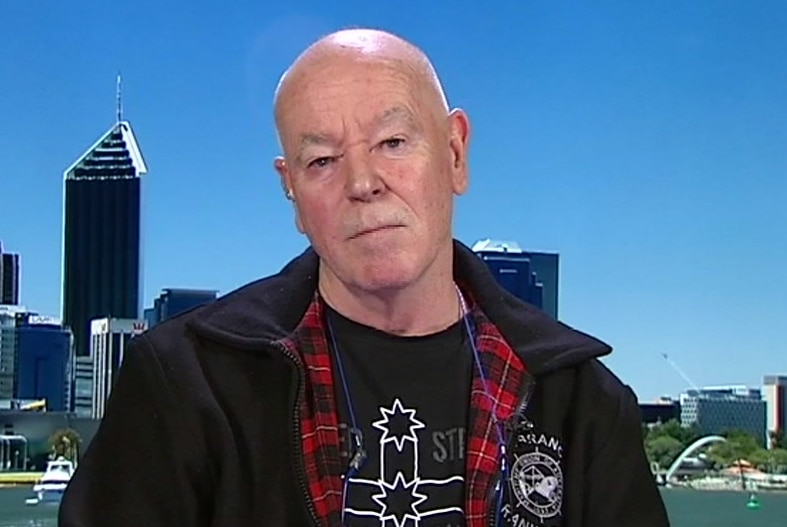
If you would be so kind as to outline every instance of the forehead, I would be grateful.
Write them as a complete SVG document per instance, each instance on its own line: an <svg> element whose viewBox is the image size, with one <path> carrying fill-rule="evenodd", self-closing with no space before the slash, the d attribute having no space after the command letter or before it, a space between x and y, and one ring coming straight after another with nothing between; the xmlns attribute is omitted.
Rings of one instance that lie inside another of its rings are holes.
<svg viewBox="0 0 787 527"><path fill-rule="evenodd" d="M409 72L387 64L360 62L351 62L333 65L319 65L299 74L288 87L281 103L281 126L299 134L305 130L326 130L340 126L378 126L401 121L412 126L417 125L423 112L423 105L418 84Z"/></svg>

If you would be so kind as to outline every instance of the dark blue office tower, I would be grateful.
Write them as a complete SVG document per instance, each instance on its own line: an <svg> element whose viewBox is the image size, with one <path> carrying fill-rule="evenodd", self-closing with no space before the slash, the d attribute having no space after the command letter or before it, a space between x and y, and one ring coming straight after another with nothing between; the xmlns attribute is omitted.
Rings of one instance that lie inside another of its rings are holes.
<svg viewBox="0 0 787 527"><path fill-rule="evenodd" d="M145 309L144 317L150 328L171 317L195 307L215 300L217 296L217 291L211 290L187 289L179 289L169 288L163 290L160 296L154 300L154 304L152 307Z"/></svg>
<svg viewBox="0 0 787 527"><path fill-rule="evenodd" d="M24 315L17 320L16 337L16 398L25 400L38 399L46 399L48 411L68 411L70 406L70 394L71 332L57 321L33 315Z"/></svg>
<svg viewBox="0 0 787 527"><path fill-rule="evenodd" d="M523 251L517 243L488 240L478 241L472 248L487 264L499 283L508 291L522 300L531 304L556 319L558 318L558 293L559 255L554 253L532 252Z"/></svg>
<svg viewBox="0 0 787 527"><path fill-rule="evenodd" d="M89 355L90 323L92 319L107 317L137 319L141 310L141 177L147 170L130 124L119 117L118 121L65 172L65 182L63 266L63 323L73 330L75 355L79 357Z"/></svg>

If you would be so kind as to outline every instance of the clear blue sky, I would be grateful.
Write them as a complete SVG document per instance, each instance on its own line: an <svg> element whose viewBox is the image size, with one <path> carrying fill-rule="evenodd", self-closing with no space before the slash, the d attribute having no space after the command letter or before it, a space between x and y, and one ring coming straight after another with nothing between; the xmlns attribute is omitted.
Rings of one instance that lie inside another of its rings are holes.
<svg viewBox="0 0 787 527"><path fill-rule="evenodd" d="M276 270L307 245L296 230L270 161L278 152L269 108L278 76L305 45L326 32L350 25L369 25L395 31L427 50L443 79L451 104L465 108L472 118L471 191L459 200L455 235L468 244L485 237L515 240L528 249L561 253L561 319L605 340L617 349L607 363L645 399L682 390L687 385L658 354L666 351L697 384L760 383L763 373L787 373L787 20L787 3L782 1L548 2L541 1L481 2L438 0L418 2L208 2L3 0L0 7L0 237L6 249L23 255L22 303L44 314L59 314L61 289L62 171L115 122L115 73L123 71L125 116L131 121L150 170L145 182L144 297L146 306L163 287L216 288L223 292Z"/></svg>

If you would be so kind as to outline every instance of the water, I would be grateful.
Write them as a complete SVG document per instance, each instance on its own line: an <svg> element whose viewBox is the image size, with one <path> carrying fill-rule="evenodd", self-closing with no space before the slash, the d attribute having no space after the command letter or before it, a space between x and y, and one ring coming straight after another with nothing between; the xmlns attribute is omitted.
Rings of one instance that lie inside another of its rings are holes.
<svg viewBox="0 0 787 527"><path fill-rule="evenodd" d="M757 510L746 509L747 494L739 492L717 492L676 489L664 490L664 497L672 522L672 527L784 527L787 523L787 493L763 493L759 495L761 508ZM53 506L25 506L24 499L31 496L29 488L0 489L0 527L56 527L57 508Z"/></svg>

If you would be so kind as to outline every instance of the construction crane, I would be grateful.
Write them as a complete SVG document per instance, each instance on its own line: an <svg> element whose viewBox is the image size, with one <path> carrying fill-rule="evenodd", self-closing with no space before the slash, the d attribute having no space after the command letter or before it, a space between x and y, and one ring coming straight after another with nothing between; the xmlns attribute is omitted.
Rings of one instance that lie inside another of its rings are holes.
<svg viewBox="0 0 787 527"><path fill-rule="evenodd" d="M698 386L688 377L666 353L661 353L661 355L667 362L682 378L691 388L699 392L700 390Z"/></svg>

